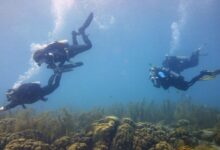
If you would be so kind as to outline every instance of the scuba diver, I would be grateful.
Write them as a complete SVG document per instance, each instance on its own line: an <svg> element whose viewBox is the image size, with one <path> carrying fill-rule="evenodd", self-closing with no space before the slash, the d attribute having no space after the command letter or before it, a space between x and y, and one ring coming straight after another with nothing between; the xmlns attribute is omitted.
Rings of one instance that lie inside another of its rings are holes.
<svg viewBox="0 0 220 150"><path fill-rule="evenodd" d="M208 71L205 70L200 72L200 74L196 76L189 81L185 81L183 76L167 68L161 67L163 68L155 67L151 67L150 72L150 77L149 77L152 82L154 86L158 88L163 87L165 90L172 86L180 90L186 91L186 90L200 80L207 80L215 78L216 76L220 74L220 70L216 70L212 72Z"/></svg>
<svg viewBox="0 0 220 150"><path fill-rule="evenodd" d="M177 73L181 73L183 70L197 66L199 62L199 58L201 49L200 49L196 50L196 51L192 53L190 57L182 56L170 56L166 55L166 57L162 64L163 67L168 68L173 71Z"/></svg>
<svg viewBox="0 0 220 150"><path fill-rule="evenodd" d="M67 60L69 63L70 58L72 58L78 54L90 49L92 46L92 44L88 37L85 33L85 30L90 24L93 19L93 13L90 13L90 14L84 23L79 29L78 32L74 31L72 31L72 39L73 45L69 45L67 41L65 40L60 41L56 41L52 43L41 49L39 49L34 53L33 58L35 61L39 66L44 63L46 63L48 68L56 69L62 67L63 69L67 68L68 69L75 67L76 65L79 66L83 65L83 63L82 62L78 62L75 64L68 64L64 65ZM80 45L78 44L77 37L79 35L81 35L83 40L85 44L84 45Z"/></svg>
<svg viewBox="0 0 220 150"><path fill-rule="evenodd" d="M28 83L22 84L19 86L13 89L9 89L6 94L7 99L10 103L5 106L0 107L0 112L9 110L19 105L21 105L24 109L26 108L25 104L30 104L34 103L39 100L46 101L47 101L47 97L46 99L45 96L51 93L59 87L60 82L62 74L62 72L56 72L49 78L48 85L41 87L39 83Z"/></svg>

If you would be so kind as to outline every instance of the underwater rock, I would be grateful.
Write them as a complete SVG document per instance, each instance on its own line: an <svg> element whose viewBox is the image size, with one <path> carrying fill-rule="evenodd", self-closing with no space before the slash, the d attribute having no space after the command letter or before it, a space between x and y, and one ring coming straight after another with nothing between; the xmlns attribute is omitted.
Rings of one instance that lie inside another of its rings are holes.
<svg viewBox="0 0 220 150"><path fill-rule="evenodd" d="M197 138L190 133L190 130L182 127L179 127L173 130L175 131L171 133L172 137L174 137L179 140L183 140L184 144L187 145L194 147L194 146L198 145L198 141L199 142Z"/></svg>
<svg viewBox="0 0 220 150"><path fill-rule="evenodd" d="M168 141L170 138L170 132L171 132L168 128L164 127L160 126L162 125L157 126L159 125L154 125L155 129L151 134L155 142L157 143L161 141Z"/></svg>
<svg viewBox="0 0 220 150"><path fill-rule="evenodd" d="M72 144L67 150L88 150L89 149L86 143L74 143L76 144Z"/></svg>
<svg viewBox="0 0 220 150"><path fill-rule="evenodd" d="M220 146L220 133L217 133L214 139L215 143Z"/></svg>
<svg viewBox="0 0 220 150"><path fill-rule="evenodd" d="M194 149L189 146L186 145L178 147L178 150L192 150Z"/></svg>
<svg viewBox="0 0 220 150"><path fill-rule="evenodd" d="M149 132L152 132L148 130L152 129L149 126L149 124L145 124L141 123L136 125L138 126L136 127L138 127L135 131L133 139L133 149L135 150L150 149L155 143L155 142Z"/></svg>
<svg viewBox="0 0 220 150"><path fill-rule="evenodd" d="M16 119L12 118L4 118L6 119L1 119L0 122L0 133L9 133L14 131L15 129L15 127Z"/></svg>
<svg viewBox="0 0 220 150"><path fill-rule="evenodd" d="M175 128L174 132L171 134L176 137L181 138L185 136L188 136L189 135L189 131L184 128L180 127L176 128Z"/></svg>
<svg viewBox="0 0 220 150"><path fill-rule="evenodd" d="M174 150L170 144L169 145L166 141L162 141L158 143L157 143L155 147L155 150Z"/></svg>
<svg viewBox="0 0 220 150"><path fill-rule="evenodd" d="M70 140L71 144L67 146L67 150L91 150L93 146L93 144L92 137L84 134L76 134L72 136ZM61 149L56 149L59 150Z"/></svg>
<svg viewBox="0 0 220 150"><path fill-rule="evenodd" d="M216 134L215 132L209 129L205 129L201 131L199 137L201 140L210 141L210 142L213 141L214 138Z"/></svg>
<svg viewBox="0 0 220 150"><path fill-rule="evenodd" d="M87 134L87 135L92 137L92 140L94 145L94 149L101 150L107 150L110 146L113 138L116 132L117 127L119 124L119 119L116 117L112 116L108 116L103 119L98 121L99 122L93 123L91 128Z"/></svg>
<svg viewBox="0 0 220 150"><path fill-rule="evenodd" d="M71 143L71 138L67 136L64 136L54 141L52 145L53 145L53 147L57 150L66 150L67 148Z"/></svg>
<svg viewBox="0 0 220 150"><path fill-rule="evenodd" d="M181 119L177 121L176 126L179 127L186 127L190 125L190 121L185 119Z"/></svg>
<svg viewBox="0 0 220 150"><path fill-rule="evenodd" d="M22 138L20 139L16 139L11 141L6 145L5 150L52 150L49 145L41 141L36 141L32 139L26 139Z"/></svg>
<svg viewBox="0 0 220 150"><path fill-rule="evenodd" d="M6 119L3 122L2 129L6 129L9 133L0 132L0 149L13 150L175 150L195 150L196 146L197 150L203 150L205 146L203 145L199 145L199 139L201 139L200 144L203 142L210 143L214 139L217 144L220 144L220 134L217 133L210 129L204 129L200 131L190 127L186 120L180 120L178 126L167 126L163 124L157 124L146 122L140 122L136 123L129 118L118 119L117 117L112 116L108 116L104 118L91 124L89 123L78 130L72 130L75 132L70 132L67 134L64 132L55 136L53 140L47 136L46 136L48 132L28 129L14 133L9 131L14 131L13 126L8 128L4 125L13 121L13 119L10 121ZM213 146L206 147L211 150L215 150ZM55 129L50 131L56 131ZM53 134L53 132L49 132L49 133ZM66 134L67 136L63 136Z"/></svg>
<svg viewBox="0 0 220 150"><path fill-rule="evenodd" d="M202 144L197 146L193 149L196 150L219 150L210 145L204 144Z"/></svg>
<svg viewBox="0 0 220 150"><path fill-rule="evenodd" d="M12 141L18 139L30 139L38 141L41 141L47 143L48 141L48 139L39 131L33 130L27 129L29 130L19 131L21 132L9 133L4 133L0 134L0 149L3 149L5 146L6 145Z"/></svg>
<svg viewBox="0 0 220 150"><path fill-rule="evenodd" d="M4 133L3 133L1 134L0 135L0 150L4 149L4 148L7 143L7 138L8 134Z"/></svg>
<svg viewBox="0 0 220 150"><path fill-rule="evenodd" d="M132 147L133 139L135 123L129 118L124 118L122 121L121 125L118 126L120 127L118 127L116 135L113 140L113 144L111 145L113 145L111 149L114 150L132 150Z"/></svg>
<svg viewBox="0 0 220 150"><path fill-rule="evenodd" d="M48 142L48 138L42 133L40 131L28 129L29 130L19 131L21 132L16 132L12 134L11 133L9 137L7 137L7 141L11 141L15 139L19 139L23 138L27 139L31 139L39 141Z"/></svg>
<svg viewBox="0 0 220 150"><path fill-rule="evenodd" d="M136 127L136 125L134 121L130 118L123 118L121 122L121 124L128 124L134 128Z"/></svg>

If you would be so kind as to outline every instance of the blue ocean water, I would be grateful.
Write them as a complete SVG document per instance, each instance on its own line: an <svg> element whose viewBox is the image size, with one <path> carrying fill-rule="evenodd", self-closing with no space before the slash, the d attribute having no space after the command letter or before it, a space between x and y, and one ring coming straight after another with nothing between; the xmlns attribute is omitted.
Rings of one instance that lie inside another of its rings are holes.
<svg viewBox="0 0 220 150"><path fill-rule="evenodd" d="M23 0L17 1L9 0L0 2L0 45L1 49L0 62L0 102L2 106L6 104L5 92L15 84L21 74L22 76L30 67L31 45L48 43L54 40L68 39L71 44L71 31L78 29L90 12L93 12L95 17L92 23L86 31L93 44L92 49L79 55L72 60L74 62L83 61L85 65L72 71L64 74L60 86L55 92L48 96L49 100L46 103L41 101L27 106L45 110L65 107L78 108L90 108L100 106L107 106L118 102L125 103L131 101L137 101L144 98L148 100L162 101L166 99L176 100L183 96L191 97L194 101L205 105L218 106L220 97L219 89L220 87L220 77L214 80L199 82L185 92L177 90L173 88L166 90L154 88L148 77L149 64L160 66L163 59L166 54L179 55L189 55L195 50L203 45L204 52L208 52L208 56L201 56L199 66L182 72L186 79L190 80L192 76L198 74L201 70L208 69L216 69L220 68L219 58L220 52L220 47L219 43L220 35L220 12L219 8L220 4L219 0L204 0L200 1L192 0L172 0L168 1L158 0L140 0L136 1L130 0L62 0L43 0L33 1ZM23 82L40 81L42 85L46 85L48 79L53 72L44 65L40 69L36 74L30 74L30 78Z"/></svg>

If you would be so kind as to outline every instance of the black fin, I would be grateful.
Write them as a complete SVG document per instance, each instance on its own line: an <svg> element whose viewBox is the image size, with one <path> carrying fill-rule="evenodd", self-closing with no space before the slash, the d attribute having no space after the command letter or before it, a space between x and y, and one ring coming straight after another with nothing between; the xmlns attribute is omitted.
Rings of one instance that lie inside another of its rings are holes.
<svg viewBox="0 0 220 150"><path fill-rule="evenodd" d="M83 24L79 29L79 32L81 32L85 30L91 23L93 19L93 13L91 12Z"/></svg>

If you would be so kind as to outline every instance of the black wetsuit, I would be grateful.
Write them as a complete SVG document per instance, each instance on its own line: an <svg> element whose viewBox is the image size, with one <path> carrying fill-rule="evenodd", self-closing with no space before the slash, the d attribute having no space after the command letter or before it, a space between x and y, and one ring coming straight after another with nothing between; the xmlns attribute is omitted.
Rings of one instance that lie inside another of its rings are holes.
<svg viewBox="0 0 220 150"><path fill-rule="evenodd" d="M165 89L167 89L172 86L180 90L186 90L199 80L200 78L204 76L205 72L202 72L198 75L193 78L189 81L185 81L183 76L172 71L166 68L156 68L154 72L150 77L151 81L153 82L154 86L158 88L162 86Z"/></svg>
<svg viewBox="0 0 220 150"><path fill-rule="evenodd" d="M48 68L52 68L53 69L57 67L56 63L58 63L58 66L61 67L75 67L73 66L75 65L71 64L64 65L65 62L74 57L78 54L88 50L92 47L92 44L87 35L83 32L82 34L81 32L82 38L85 44L81 45L78 44L77 38L77 34L74 34L72 35L73 45L69 45L68 43L63 43L58 41L48 45L45 49L43 49L41 53L42 53L40 57L42 57L39 59L44 59L44 61L48 66ZM35 55L34 55L34 59L38 64L38 60L35 57Z"/></svg>
<svg viewBox="0 0 220 150"><path fill-rule="evenodd" d="M162 67L168 68L173 71L177 73L181 73L183 70L193 67L197 66L199 61L199 51L194 51L196 52L193 52L191 56L188 58L189 57L173 56L167 56L165 60L164 60L162 64L164 66Z"/></svg>
<svg viewBox="0 0 220 150"><path fill-rule="evenodd" d="M51 93L56 89L57 89L60 83L61 78L62 74L60 73L56 73L51 76L48 82L48 85L43 87L40 87L40 84L36 83L28 83L20 85L18 88L12 90L10 90L14 92L9 96L8 97L8 101L10 101L10 103L4 107L4 110L7 110L15 107L19 105L21 105L25 108L24 104L31 104L39 100L41 100L46 101L47 99L43 96L45 96Z"/></svg>

